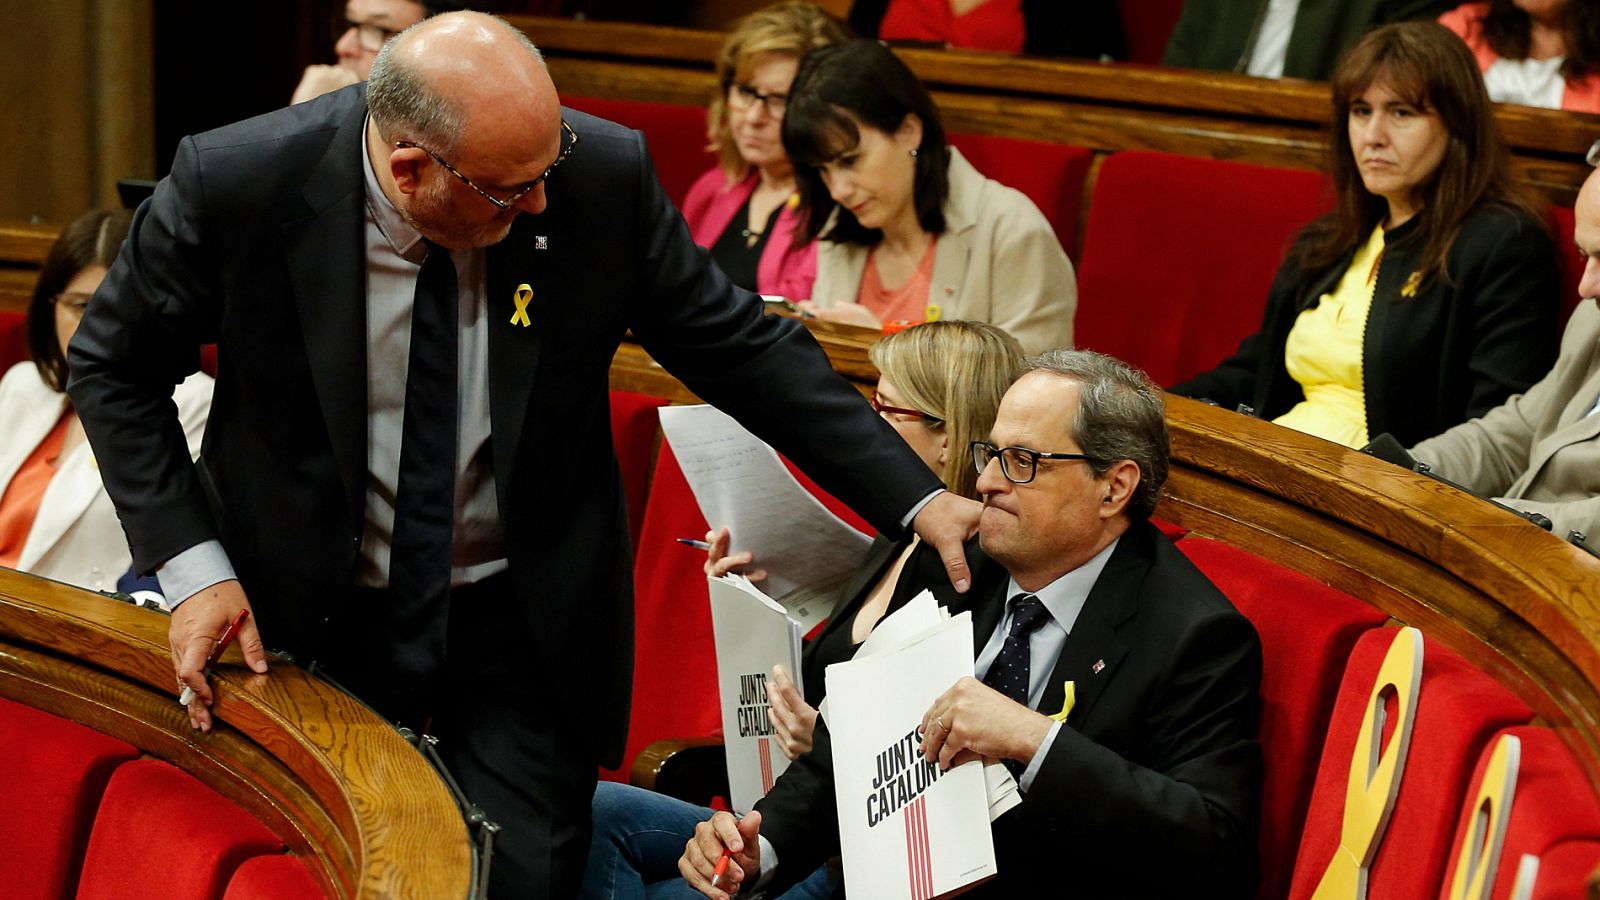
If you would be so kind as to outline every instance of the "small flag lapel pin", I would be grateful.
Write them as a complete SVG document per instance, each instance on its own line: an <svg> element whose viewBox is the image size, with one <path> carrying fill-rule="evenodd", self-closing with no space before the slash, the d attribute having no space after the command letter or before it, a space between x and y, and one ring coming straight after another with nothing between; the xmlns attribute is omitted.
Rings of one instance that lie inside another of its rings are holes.
<svg viewBox="0 0 1600 900"><path fill-rule="evenodd" d="M1099 659L1091 667L1093 673L1098 674L1105 668L1106 664L1103 659Z"/></svg>

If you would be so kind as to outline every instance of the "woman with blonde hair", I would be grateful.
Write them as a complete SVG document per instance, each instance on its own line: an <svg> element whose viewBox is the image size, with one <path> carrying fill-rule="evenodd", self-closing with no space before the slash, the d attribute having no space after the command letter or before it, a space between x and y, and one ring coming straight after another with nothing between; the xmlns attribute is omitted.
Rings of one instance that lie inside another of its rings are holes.
<svg viewBox="0 0 1600 900"><path fill-rule="evenodd" d="M941 474L949 491L976 499L976 474L966 448L972 440L987 437L1004 394L1025 365L1021 347L1015 339L996 326L978 322L944 321L915 326L886 337L869 348L869 356L881 374L871 404L930 468ZM711 810L631 786L601 781L593 798L593 833L583 895L592 898L630 898L691 895L676 865L697 824L710 816ZM779 665L768 680L769 715L781 750L792 760L810 749L827 665L849 659L880 619L889 613L894 586L917 538L894 540L879 535L842 593L822 631L805 646L800 685ZM751 552L728 555L729 531L721 527L706 536L711 546L705 569L711 577L738 570L757 581L764 576ZM790 897L829 896L835 881L825 867L784 895Z"/></svg>
<svg viewBox="0 0 1600 900"><path fill-rule="evenodd" d="M691 187L681 208L695 241L710 251L714 260L735 284L762 293L801 299L809 297L815 270L815 248L808 242L795 247L794 238L801 219L793 168L782 145L781 130L789 88L801 58L809 51L845 40L845 27L818 7L808 2L781 2L749 14L736 22L717 57L716 71L721 89L711 104L708 117L709 148L719 156L719 166L705 173Z"/></svg>

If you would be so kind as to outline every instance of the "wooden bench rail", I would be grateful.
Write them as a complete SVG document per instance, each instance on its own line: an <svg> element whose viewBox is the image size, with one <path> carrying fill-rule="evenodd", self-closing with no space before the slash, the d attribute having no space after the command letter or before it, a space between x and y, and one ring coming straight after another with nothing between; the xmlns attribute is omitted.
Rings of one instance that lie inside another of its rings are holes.
<svg viewBox="0 0 1600 900"><path fill-rule="evenodd" d="M1399 621L1418 626L1470 660L1525 700L1574 750L1595 790L1600 786L1600 560L1510 514L1444 485L1361 454L1268 423L1174 396L1167 407L1175 461L1157 514L1202 536L1216 538L1272 560L1375 605ZM689 394L638 346L623 345L612 364L612 387L685 401ZM835 338L824 334L818 339L833 353Z"/></svg>
<svg viewBox="0 0 1600 900"><path fill-rule="evenodd" d="M300 856L332 897L466 897L473 862L464 820L444 784L419 753L390 726L350 696L286 663L263 677L244 668L236 648L229 652L214 678L216 726L208 736L193 732L176 702L164 616L47 580L0 569L0 695L115 736L177 766L253 814Z"/></svg>
<svg viewBox="0 0 1600 900"><path fill-rule="evenodd" d="M1233 74L973 52L901 49L907 64L932 88L951 129L1081 145L1100 151L1144 149L1299 168L1322 167L1326 129L1332 115L1327 84L1289 79L1268 80ZM723 37L721 32L629 24L530 17L511 17L545 52L558 88L565 93L700 105L718 89L710 70ZM1588 170L1582 156L1600 133L1600 117L1517 106L1499 106L1496 114L1513 149L1519 175L1554 203L1569 204Z"/></svg>

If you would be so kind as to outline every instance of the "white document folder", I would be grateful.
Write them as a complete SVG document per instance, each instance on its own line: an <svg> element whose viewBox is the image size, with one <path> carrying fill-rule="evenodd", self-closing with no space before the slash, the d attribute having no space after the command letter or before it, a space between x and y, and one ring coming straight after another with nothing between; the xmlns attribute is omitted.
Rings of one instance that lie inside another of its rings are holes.
<svg viewBox="0 0 1600 900"><path fill-rule="evenodd" d="M782 664L799 684L803 635L799 624L780 606L742 576L731 575L708 579L725 750L733 809L742 814L750 810L789 765L768 718L767 679L774 665Z"/></svg>

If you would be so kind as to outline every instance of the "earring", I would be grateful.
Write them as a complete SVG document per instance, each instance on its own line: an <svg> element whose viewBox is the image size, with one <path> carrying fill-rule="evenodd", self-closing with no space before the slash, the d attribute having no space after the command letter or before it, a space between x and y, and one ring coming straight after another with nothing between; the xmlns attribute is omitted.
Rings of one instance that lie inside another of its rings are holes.
<svg viewBox="0 0 1600 900"><path fill-rule="evenodd" d="M914 159L918 156L918 148L911 148L909 151L909 155Z"/></svg>

